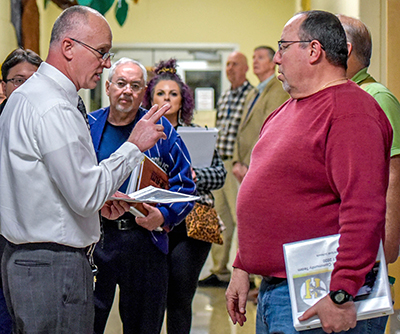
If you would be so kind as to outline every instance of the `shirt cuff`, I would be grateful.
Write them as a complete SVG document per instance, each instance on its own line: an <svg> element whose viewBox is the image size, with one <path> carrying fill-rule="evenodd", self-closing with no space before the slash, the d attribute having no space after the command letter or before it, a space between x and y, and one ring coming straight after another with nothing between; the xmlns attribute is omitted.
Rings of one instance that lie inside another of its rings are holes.
<svg viewBox="0 0 400 334"><path fill-rule="evenodd" d="M144 158L144 155L135 144L128 142L126 142L118 148L117 152L122 155L126 157L126 161L129 166L133 169L139 164L141 163Z"/></svg>

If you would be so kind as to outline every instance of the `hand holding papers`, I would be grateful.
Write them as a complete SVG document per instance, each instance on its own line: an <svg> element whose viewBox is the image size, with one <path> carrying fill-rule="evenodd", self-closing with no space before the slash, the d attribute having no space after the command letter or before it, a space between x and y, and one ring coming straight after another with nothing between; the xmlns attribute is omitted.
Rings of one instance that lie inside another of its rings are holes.
<svg viewBox="0 0 400 334"><path fill-rule="evenodd" d="M131 205L137 203L151 203L155 204L160 203L165 204L177 202L184 202L195 201L199 199L199 197L171 191L154 187L152 185L132 193L128 194L129 198L123 197L118 197L114 196L109 199L114 200L119 200L127 202ZM143 213L143 217L145 216Z"/></svg>
<svg viewBox="0 0 400 334"><path fill-rule="evenodd" d="M109 200L108 199L101 209L101 216L105 217L106 219L113 220L117 219L130 209L130 208L129 204L123 201L114 201ZM130 197L121 192L117 191L114 195L116 196L125 197L129 198Z"/></svg>
<svg viewBox="0 0 400 334"><path fill-rule="evenodd" d="M190 127L184 127L180 126L182 127L178 127L178 133L182 138L189 152L191 159L193 167L201 168L206 167L210 167L212 160L214 152L215 146L218 134L218 129L214 128Z"/></svg>
<svg viewBox="0 0 400 334"><path fill-rule="evenodd" d="M314 316L308 320L300 322L298 319L305 311L329 293L330 278L336 258L339 239L339 235L330 236L286 244L283 244L287 277L288 281L294 327L298 330L303 330L321 327L320 319ZM357 320L361 320L391 314L393 313L392 303L383 248L381 242L376 263L371 271L366 277L364 286L362 286L354 300L357 311Z"/></svg>

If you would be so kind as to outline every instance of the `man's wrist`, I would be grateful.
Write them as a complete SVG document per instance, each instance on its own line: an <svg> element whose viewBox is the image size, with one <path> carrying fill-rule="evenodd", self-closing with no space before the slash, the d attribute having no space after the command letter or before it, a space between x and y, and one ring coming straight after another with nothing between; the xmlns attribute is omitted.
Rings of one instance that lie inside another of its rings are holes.
<svg viewBox="0 0 400 334"><path fill-rule="evenodd" d="M347 302L352 301L353 301L353 296L348 293L344 290L337 290L335 291L330 291L329 294L330 297L333 302L338 305L341 305Z"/></svg>

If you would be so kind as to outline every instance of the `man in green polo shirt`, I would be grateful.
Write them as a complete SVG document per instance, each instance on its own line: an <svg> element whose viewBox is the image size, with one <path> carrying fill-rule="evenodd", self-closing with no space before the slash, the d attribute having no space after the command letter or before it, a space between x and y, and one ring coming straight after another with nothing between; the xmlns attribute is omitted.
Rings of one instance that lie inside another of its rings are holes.
<svg viewBox="0 0 400 334"><path fill-rule="evenodd" d="M338 15L346 33L349 53L347 75L353 81L363 89L374 97L384 111L392 126L393 130L393 141L391 151L391 155L389 185L387 193L386 232L385 245L384 245L387 264L395 262L399 254L400 234L400 103L393 94L385 86L378 82L367 72L370 64L370 60L372 52L372 44L371 35L368 29L364 23L357 19L342 15Z"/></svg>

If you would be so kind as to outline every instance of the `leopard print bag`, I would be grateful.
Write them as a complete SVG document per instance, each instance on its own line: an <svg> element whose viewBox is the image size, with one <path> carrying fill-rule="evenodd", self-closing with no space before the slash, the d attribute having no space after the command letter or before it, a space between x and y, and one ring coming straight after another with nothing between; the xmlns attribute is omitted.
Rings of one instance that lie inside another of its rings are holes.
<svg viewBox="0 0 400 334"><path fill-rule="evenodd" d="M202 204L196 202L193 209L186 218L186 223L187 235L192 238L212 243L223 244L218 214L214 208L210 206Z"/></svg>

